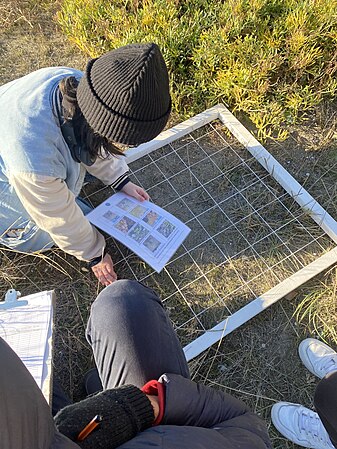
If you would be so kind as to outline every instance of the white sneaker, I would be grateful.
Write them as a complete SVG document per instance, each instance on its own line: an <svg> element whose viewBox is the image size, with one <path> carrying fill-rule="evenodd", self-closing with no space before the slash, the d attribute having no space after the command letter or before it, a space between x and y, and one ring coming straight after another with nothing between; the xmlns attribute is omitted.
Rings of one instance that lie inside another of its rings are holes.
<svg viewBox="0 0 337 449"><path fill-rule="evenodd" d="M291 441L303 447L315 449L335 449L331 442L329 437L317 413L314 412L300 405L286 402L279 402L272 407L271 414L272 422L279 432Z"/></svg>
<svg viewBox="0 0 337 449"><path fill-rule="evenodd" d="M326 344L318 340L312 338L308 338L301 342L298 349L300 357L303 363L310 372L319 378L323 378L328 373L333 371L337 371L337 353Z"/></svg>

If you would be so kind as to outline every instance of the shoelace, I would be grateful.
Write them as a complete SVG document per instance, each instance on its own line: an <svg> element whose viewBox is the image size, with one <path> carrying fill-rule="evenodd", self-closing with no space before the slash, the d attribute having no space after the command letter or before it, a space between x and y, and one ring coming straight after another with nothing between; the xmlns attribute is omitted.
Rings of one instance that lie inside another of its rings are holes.
<svg viewBox="0 0 337 449"><path fill-rule="evenodd" d="M326 374L332 371L336 371L337 369L337 356L333 356L329 355L317 360L315 368L319 371L324 372L322 373Z"/></svg>
<svg viewBox="0 0 337 449"><path fill-rule="evenodd" d="M318 443L322 443L328 447L333 448L332 444L324 427L317 413L307 410L299 410L299 426L300 432L305 434L305 436L310 438L314 442Z"/></svg>

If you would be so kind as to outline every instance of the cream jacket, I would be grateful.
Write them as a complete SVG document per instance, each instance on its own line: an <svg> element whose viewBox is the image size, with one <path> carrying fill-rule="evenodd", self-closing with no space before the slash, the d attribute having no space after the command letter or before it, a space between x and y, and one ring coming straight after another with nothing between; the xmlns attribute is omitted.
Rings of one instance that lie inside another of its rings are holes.
<svg viewBox="0 0 337 449"><path fill-rule="evenodd" d="M48 176L19 172L14 172L9 179L26 210L38 226L48 233L58 247L81 260L88 261L103 254L105 246L105 240L103 236L85 217L75 201L75 196L68 188L63 180ZM81 169L85 174L85 169L91 174L99 179L106 185L111 185L115 187L125 179L128 169L126 162L121 158L111 156L106 159L98 159L91 167L82 165Z"/></svg>

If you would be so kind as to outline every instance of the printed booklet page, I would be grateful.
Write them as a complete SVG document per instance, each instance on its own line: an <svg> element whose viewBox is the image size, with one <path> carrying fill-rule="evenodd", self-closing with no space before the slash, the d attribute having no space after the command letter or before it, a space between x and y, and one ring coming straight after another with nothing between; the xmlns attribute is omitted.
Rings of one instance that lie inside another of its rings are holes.
<svg viewBox="0 0 337 449"><path fill-rule="evenodd" d="M116 239L129 248L159 273L173 255L189 233L191 229L171 214L167 212L163 209L148 201L141 202L119 191L106 200L86 216L90 222Z"/></svg>

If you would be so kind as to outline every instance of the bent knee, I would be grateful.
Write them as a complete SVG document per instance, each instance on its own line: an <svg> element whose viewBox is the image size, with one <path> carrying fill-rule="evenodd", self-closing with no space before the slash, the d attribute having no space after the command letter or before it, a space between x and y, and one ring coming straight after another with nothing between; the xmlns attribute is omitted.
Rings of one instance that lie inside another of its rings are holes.
<svg viewBox="0 0 337 449"><path fill-rule="evenodd" d="M105 314L115 313L117 308L121 308L125 310L143 308L151 300L161 303L156 294L149 288L135 280L122 279L124 280L118 280L103 289L98 296L95 301L92 308L92 312L104 311Z"/></svg>
<svg viewBox="0 0 337 449"><path fill-rule="evenodd" d="M316 410L320 411L323 410L331 410L336 408L337 404L337 371L328 374L320 381L316 388L314 399L314 403Z"/></svg>

